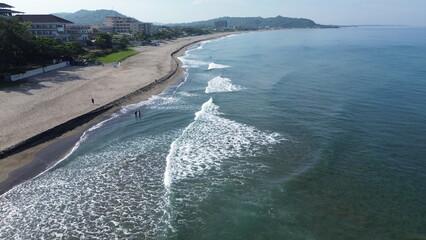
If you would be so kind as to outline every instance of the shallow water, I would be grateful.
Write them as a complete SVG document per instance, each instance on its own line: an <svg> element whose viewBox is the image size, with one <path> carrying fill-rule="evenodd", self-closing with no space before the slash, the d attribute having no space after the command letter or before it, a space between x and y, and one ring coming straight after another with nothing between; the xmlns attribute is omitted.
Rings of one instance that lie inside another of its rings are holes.
<svg viewBox="0 0 426 240"><path fill-rule="evenodd" d="M426 29L403 27L363 28L278 31L243 34L198 44L181 58L187 71L178 86L171 87L147 101L125 107L107 121L96 126L86 133L72 154L43 175L18 187L0 198L0 239L84 238L93 239L268 239L411 239L426 238L426 212L426 97ZM143 117L136 119L132 113L140 109Z"/></svg>

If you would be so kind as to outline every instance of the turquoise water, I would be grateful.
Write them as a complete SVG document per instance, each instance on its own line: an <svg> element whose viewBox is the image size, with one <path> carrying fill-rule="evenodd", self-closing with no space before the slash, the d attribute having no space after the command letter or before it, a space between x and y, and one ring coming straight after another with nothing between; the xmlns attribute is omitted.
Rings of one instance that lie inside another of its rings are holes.
<svg viewBox="0 0 426 240"><path fill-rule="evenodd" d="M276 31L243 34L197 44L181 58L186 70L180 84L169 88L147 101L125 107L119 112L86 132L71 154L47 172L0 197L0 239L53 239L57 238L118 239L426 239L426 29L405 27L371 27L364 28ZM135 110L141 110L143 116L138 120L134 116Z"/></svg>

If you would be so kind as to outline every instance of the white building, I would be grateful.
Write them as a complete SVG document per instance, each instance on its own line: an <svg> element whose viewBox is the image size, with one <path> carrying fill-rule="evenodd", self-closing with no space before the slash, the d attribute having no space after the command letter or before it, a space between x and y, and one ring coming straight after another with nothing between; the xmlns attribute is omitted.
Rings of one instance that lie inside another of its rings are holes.
<svg viewBox="0 0 426 240"><path fill-rule="evenodd" d="M70 35L67 31L68 25L73 24L73 22L69 21L53 15L17 15L21 22L28 22L31 24L31 28L29 30L33 35L50 37L56 39L58 39L64 42L68 41Z"/></svg>
<svg viewBox="0 0 426 240"><path fill-rule="evenodd" d="M115 32L119 34L130 34L138 32L142 32L147 35L151 35L152 23L143 23L133 18L125 17L118 17L108 16L106 17L105 18L105 23L107 27L113 27Z"/></svg>

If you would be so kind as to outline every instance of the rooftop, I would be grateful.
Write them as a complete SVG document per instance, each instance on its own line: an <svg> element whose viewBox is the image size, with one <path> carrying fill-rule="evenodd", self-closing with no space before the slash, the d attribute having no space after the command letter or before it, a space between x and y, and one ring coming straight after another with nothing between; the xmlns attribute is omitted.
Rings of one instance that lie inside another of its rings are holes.
<svg viewBox="0 0 426 240"><path fill-rule="evenodd" d="M0 14L5 14L20 13L24 13L22 12L16 11L8 9L0 9Z"/></svg>
<svg viewBox="0 0 426 240"><path fill-rule="evenodd" d="M4 3L0 3L0 8L15 8L12 6L8 5Z"/></svg>
<svg viewBox="0 0 426 240"><path fill-rule="evenodd" d="M24 22L39 23L60 23L73 24L73 22L67 20L53 15L48 14L50 15L19 15L17 16L20 20Z"/></svg>

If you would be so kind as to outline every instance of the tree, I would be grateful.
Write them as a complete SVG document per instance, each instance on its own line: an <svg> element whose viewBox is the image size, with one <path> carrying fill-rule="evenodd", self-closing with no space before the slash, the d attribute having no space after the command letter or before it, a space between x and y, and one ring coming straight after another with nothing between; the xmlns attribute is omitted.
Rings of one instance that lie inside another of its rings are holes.
<svg viewBox="0 0 426 240"><path fill-rule="evenodd" d="M63 44L58 40L41 36L33 36L28 30L30 27L29 23L25 23L21 22L17 19L8 19L0 17L0 73L17 73L24 72L30 64L51 64L53 59L66 59L71 60L79 55L84 53L85 51L79 43L75 42L71 42Z"/></svg>
<svg viewBox="0 0 426 240"><path fill-rule="evenodd" d="M34 53L33 59L40 63L44 64L51 61L51 60L56 59L61 57L61 55L59 52L59 47L60 43L59 40L57 40L47 37L41 36L37 36L36 38L35 36L34 47Z"/></svg>
<svg viewBox="0 0 426 240"><path fill-rule="evenodd" d="M34 53L33 60L41 64L51 63L52 59L56 59L71 60L81 54L85 53L85 51L79 42L72 42L62 43L58 40L47 37L37 36L34 42Z"/></svg>
<svg viewBox="0 0 426 240"><path fill-rule="evenodd" d="M99 33L96 37L96 41L95 45L102 49L111 48L112 46L112 36L106 33Z"/></svg>
<svg viewBox="0 0 426 240"><path fill-rule="evenodd" d="M118 48L124 49L128 46L129 42L125 35L121 35L117 40L116 38L114 44L116 44L120 47Z"/></svg>
<svg viewBox="0 0 426 240"><path fill-rule="evenodd" d="M29 61L33 46L33 36L29 32L30 25L27 23L23 23L15 19L8 19L0 17L0 72L13 72L16 66L26 65Z"/></svg>
<svg viewBox="0 0 426 240"><path fill-rule="evenodd" d="M141 41L145 41L147 40L147 36L142 32L137 32L133 34L133 37L136 39L134 40Z"/></svg>
<svg viewBox="0 0 426 240"><path fill-rule="evenodd" d="M83 48L80 43L76 42L68 42L58 46L63 56L70 57L76 57L86 52Z"/></svg>

